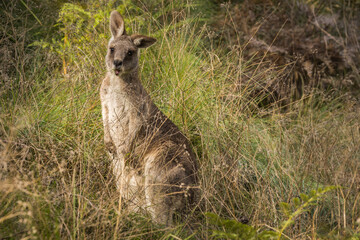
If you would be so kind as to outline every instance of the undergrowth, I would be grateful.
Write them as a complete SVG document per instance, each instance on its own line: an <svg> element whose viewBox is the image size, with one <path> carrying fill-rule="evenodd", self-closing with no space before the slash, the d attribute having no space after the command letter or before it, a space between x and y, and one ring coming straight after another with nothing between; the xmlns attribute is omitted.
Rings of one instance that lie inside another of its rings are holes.
<svg viewBox="0 0 360 240"><path fill-rule="evenodd" d="M0 239L11 239L113 239L210 239L214 238L249 239L359 239L360 223L360 138L359 107L357 101L348 101L347 93L330 94L323 89L316 89L289 101L269 101L264 105L264 99L273 97L269 89L258 83L260 78L273 82L284 76L282 71L295 63L291 61L282 66L264 65L265 58L247 58L245 41L229 49L225 34L212 29L211 24L219 23L214 15L220 1L148 1L86 1L76 2L54 1L54 8L36 8L35 2L24 0L3 4L2 14L10 10L23 12L24 19L18 12L2 24L5 33L2 37L7 44L1 45L1 51L9 53L1 58L7 65L1 68L2 83L0 99ZM119 198L104 147L99 96L99 87L106 71L104 60L109 33L107 17L114 8L124 16L128 32L146 34L157 38L157 44L141 53L140 70L143 84L161 110L174 121L191 141L200 163L199 174L202 193L200 203L184 222L168 228L154 224L146 214L135 214L126 209L118 209ZM48 33L40 26L49 14L55 15L55 8L59 11ZM32 31L23 31L21 35L13 29L20 29L19 22L35 23L37 35Z"/></svg>

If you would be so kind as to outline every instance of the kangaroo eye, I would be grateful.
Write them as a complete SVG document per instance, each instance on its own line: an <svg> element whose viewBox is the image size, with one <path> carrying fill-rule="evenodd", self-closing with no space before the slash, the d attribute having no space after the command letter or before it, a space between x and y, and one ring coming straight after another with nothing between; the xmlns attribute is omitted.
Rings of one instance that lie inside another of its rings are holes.
<svg viewBox="0 0 360 240"><path fill-rule="evenodd" d="M131 51L131 50L127 52L128 57L129 56L132 56L134 52L135 51Z"/></svg>
<svg viewBox="0 0 360 240"><path fill-rule="evenodd" d="M114 52L114 48L112 46L110 49L111 54L112 53Z"/></svg>

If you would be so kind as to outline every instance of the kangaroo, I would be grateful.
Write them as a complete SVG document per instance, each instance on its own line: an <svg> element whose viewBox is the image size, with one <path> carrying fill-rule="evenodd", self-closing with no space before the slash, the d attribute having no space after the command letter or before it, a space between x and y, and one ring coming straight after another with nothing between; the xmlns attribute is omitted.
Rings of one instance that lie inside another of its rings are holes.
<svg viewBox="0 0 360 240"><path fill-rule="evenodd" d="M197 173L197 160L188 140L171 120L162 113L152 101L149 95L143 87L139 78L139 49L148 47L157 42L155 38L137 34L127 35L123 18L118 11L112 11L110 17L110 28L112 36L108 44L106 59L107 73L101 85L100 93L104 131L104 141L111 158L113 173L116 178L117 187L120 192L120 200L124 200L125 204L133 211L146 210L155 222L166 225L172 225L175 214L182 216L190 206L196 203L197 187L198 182Z"/></svg>

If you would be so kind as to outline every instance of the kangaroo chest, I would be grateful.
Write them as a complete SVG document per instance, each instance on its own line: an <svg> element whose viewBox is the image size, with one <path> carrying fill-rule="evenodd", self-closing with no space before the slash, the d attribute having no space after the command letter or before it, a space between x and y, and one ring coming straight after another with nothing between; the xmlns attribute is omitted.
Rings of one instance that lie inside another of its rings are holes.
<svg viewBox="0 0 360 240"><path fill-rule="evenodd" d="M103 101L102 102L103 108L106 108L107 119L107 123L109 127L111 139L116 147L124 148L124 151L128 151L137 133L141 127L144 121L143 118L141 103L139 103L135 97L130 95L130 93L126 91L119 80L115 81L111 81L110 79L110 85L104 92L102 97Z"/></svg>

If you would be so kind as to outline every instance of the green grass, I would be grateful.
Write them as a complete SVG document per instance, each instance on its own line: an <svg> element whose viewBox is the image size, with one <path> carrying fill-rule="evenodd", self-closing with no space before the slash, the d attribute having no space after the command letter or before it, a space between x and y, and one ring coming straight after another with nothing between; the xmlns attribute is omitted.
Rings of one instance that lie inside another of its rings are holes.
<svg viewBox="0 0 360 240"><path fill-rule="evenodd" d="M147 12L141 2L131 1L117 8L130 20L127 28L156 37L158 41L155 46L141 52L140 66L142 82L159 108L177 124L191 141L199 159L200 186L203 192L200 205L184 223L167 228L153 224L147 214L132 214L126 209L118 209L118 195L103 142L103 130L99 97L99 87L106 71L104 60L108 36L108 16L115 3L103 4L88 0L66 16L70 4L61 19L56 28L57 32L42 41L36 37L29 39L27 43L38 42L30 46L13 43L15 49L32 60L24 62L15 59L8 76L10 80L0 90L0 238L71 239L211 239L213 230L225 230L219 225L213 225L203 213L210 212L227 219L240 219L243 215L249 218L251 227L262 230L281 229L281 223L289 218L281 211L280 202L289 203L294 198L318 188L333 185L341 187L325 194L324 198L294 218L294 224L284 230L284 239L338 239L359 239L360 197L359 189L360 183L360 112L357 105L347 101L342 96L329 98L326 93L314 93L291 103L285 111L276 104L264 107L260 104L262 96L254 95L256 76L251 70L262 62L255 59L245 59L241 49L226 50L210 37L209 27L203 24L206 19L189 10L189 6L176 1L162 7L161 1L151 1L147 7L153 12ZM270 67L264 74L276 79L281 71ZM42 21L43 13L34 11L26 14L38 16L31 21ZM240 85L240 79L250 77L250 81ZM79 25L78 17L83 19Z"/></svg>

